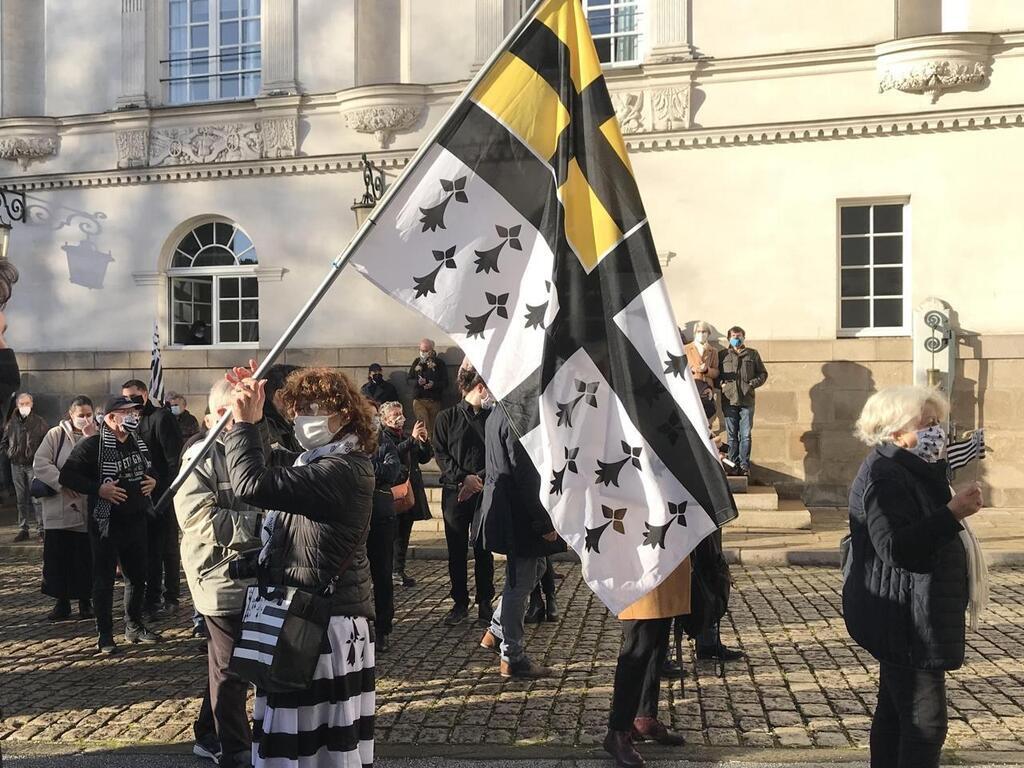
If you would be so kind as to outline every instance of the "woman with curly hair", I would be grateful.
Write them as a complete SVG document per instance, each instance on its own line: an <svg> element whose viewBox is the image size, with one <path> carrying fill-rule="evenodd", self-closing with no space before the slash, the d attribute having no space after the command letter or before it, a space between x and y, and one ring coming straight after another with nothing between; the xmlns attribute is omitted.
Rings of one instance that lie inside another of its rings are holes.
<svg viewBox="0 0 1024 768"><path fill-rule="evenodd" d="M374 607L366 546L375 482L371 457L377 446L377 432L373 409L346 375L326 368L299 370L288 377L279 397L295 426L295 436L305 451L299 455L277 447L267 460L257 423L262 420L266 381L253 381L253 362L249 368L236 368L228 380L235 382L234 428L224 436L229 477L234 493L241 501L268 510L260 562L271 586L296 587L320 593L333 584L330 622L309 690L279 695L258 690L254 708L252 764L255 768L366 766L373 763L374 683ZM239 756L239 765L249 765L248 756ZM247 640L244 630L238 646L244 648Z"/></svg>

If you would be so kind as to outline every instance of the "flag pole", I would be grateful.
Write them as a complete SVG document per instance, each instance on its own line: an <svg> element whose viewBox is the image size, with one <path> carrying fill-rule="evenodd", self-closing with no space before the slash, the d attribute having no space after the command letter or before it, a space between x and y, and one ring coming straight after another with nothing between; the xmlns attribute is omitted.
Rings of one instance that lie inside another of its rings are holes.
<svg viewBox="0 0 1024 768"><path fill-rule="evenodd" d="M422 161L450 120L469 98L472 93L488 74L502 54L534 18L538 7L546 0L534 0L529 9L511 30L422 143L394 184L386 190L380 201L343 251L332 261L330 269L321 283L261 362L254 374L255 379L263 378L331 288L350 258L369 234L377 219L397 192ZM230 410L210 429L199 450L177 476L158 501L156 507L158 511L164 509L186 478L207 454L231 417Z"/></svg>

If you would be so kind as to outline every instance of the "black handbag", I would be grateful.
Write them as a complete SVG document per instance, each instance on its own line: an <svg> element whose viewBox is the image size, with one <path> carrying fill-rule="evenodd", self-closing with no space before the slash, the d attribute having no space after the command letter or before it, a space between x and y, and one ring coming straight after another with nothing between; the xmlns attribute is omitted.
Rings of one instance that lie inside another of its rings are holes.
<svg viewBox="0 0 1024 768"><path fill-rule="evenodd" d="M30 486L30 494L32 498L40 499L56 496L59 492L37 478L33 477ZM59 456L66 438L66 434L62 429L59 443L55 455L55 462Z"/></svg>
<svg viewBox="0 0 1024 768"><path fill-rule="evenodd" d="M731 587L729 570L722 551L721 530L712 533L699 543L692 555L691 596L691 612L676 619L689 637L695 638L720 621L727 611Z"/></svg>

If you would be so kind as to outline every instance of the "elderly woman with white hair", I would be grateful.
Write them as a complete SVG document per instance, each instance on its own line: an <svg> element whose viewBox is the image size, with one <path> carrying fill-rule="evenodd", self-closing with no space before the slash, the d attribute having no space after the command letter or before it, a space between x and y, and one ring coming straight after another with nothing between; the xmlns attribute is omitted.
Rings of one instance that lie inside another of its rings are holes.
<svg viewBox="0 0 1024 768"><path fill-rule="evenodd" d="M945 672L963 666L965 647L965 612L980 588L976 581L985 577L981 554L964 521L982 507L982 492L978 483L954 495L948 483L945 456L947 439L942 423L948 418L949 404L943 393L920 387L899 387L882 390L868 399L857 425L857 436L872 448L851 489L849 511L851 532L843 552L844 585L843 602L846 625L853 640L880 661L879 695L870 737L871 767L937 766L947 731Z"/></svg>

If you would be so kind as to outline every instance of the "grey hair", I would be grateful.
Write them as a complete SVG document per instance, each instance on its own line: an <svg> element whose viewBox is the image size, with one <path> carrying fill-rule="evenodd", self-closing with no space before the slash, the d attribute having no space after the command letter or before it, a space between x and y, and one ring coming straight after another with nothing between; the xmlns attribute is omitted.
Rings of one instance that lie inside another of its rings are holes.
<svg viewBox="0 0 1024 768"><path fill-rule="evenodd" d="M230 404L230 398L234 390L234 385L223 378L219 378L211 387L208 398L208 408L210 413L215 415L220 408Z"/></svg>
<svg viewBox="0 0 1024 768"><path fill-rule="evenodd" d="M694 324L693 329L694 333L700 330L705 330L710 334L712 330L710 324L703 320L699 320Z"/></svg>
<svg viewBox="0 0 1024 768"><path fill-rule="evenodd" d="M34 403L34 399L33 395L28 392L22 392L17 395L15 402L19 402L22 398L26 398L30 401Z"/></svg>
<svg viewBox="0 0 1024 768"><path fill-rule="evenodd" d="M865 404L855 430L856 437L869 446L878 446L894 442L894 434L909 429L928 410L932 410L940 422L948 418L950 407L947 396L937 389L918 386L901 386L883 389L871 396Z"/></svg>
<svg viewBox="0 0 1024 768"><path fill-rule="evenodd" d="M381 418L382 418L388 413L394 410L403 411L404 413L404 409L401 403L397 401L388 401L379 406L378 413Z"/></svg>

